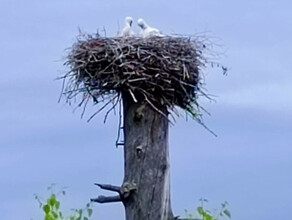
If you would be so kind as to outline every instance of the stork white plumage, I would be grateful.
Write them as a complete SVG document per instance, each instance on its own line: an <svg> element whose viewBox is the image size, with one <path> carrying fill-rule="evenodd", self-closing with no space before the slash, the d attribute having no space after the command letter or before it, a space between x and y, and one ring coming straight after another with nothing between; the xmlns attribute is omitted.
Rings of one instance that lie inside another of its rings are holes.
<svg viewBox="0 0 292 220"><path fill-rule="evenodd" d="M138 23L138 27L139 25L141 29L142 29L141 34L143 38L153 37L154 36L158 36L162 37L163 36L159 30L155 28L149 26L144 20L140 18L137 23Z"/></svg>
<svg viewBox="0 0 292 220"><path fill-rule="evenodd" d="M133 33L132 28L133 18L131 17L126 17L125 20L125 26L122 31L121 36L124 37L130 37L134 35L134 31Z"/></svg>

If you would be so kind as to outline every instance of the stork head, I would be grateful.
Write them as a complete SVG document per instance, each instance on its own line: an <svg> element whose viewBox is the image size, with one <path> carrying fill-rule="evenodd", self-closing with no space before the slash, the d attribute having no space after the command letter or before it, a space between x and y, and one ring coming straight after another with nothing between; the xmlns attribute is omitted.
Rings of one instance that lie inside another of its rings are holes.
<svg viewBox="0 0 292 220"><path fill-rule="evenodd" d="M139 18L137 23L139 24L137 25L141 27L142 30L143 28L143 30L147 28L148 26L144 20L140 18Z"/></svg>
<svg viewBox="0 0 292 220"><path fill-rule="evenodd" d="M133 18L128 16L128 17L125 18L125 19L126 24L130 24L128 25L132 26L133 20Z"/></svg>

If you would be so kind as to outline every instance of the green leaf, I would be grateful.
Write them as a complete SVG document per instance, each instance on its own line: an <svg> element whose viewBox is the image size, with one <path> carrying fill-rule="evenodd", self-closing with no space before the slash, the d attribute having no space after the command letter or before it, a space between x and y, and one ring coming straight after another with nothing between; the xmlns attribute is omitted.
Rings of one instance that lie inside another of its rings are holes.
<svg viewBox="0 0 292 220"><path fill-rule="evenodd" d="M205 211L204 213L203 207L199 206L198 208L197 206L197 210L200 215L204 215Z"/></svg>
<svg viewBox="0 0 292 220"><path fill-rule="evenodd" d="M45 220L54 220L51 216L47 215L45 216Z"/></svg>
<svg viewBox="0 0 292 220"><path fill-rule="evenodd" d="M81 209L77 210L76 211L78 215L79 216L75 219L77 220L81 220L82 216L82 214L83 210Z"/></svg>
<svg viewBox="0 0 292 220"><path fill-rule="evenodd" d="M212 216L207 216L203 219L206 220L212 220L213 219Z"/></svg>
<svg viewBox="0 0 292 220"><path fill-rule="evenodd" d="M89 218L90 217L91 217L93 210L89 208L87 210Z"/></svg>
<svg viewBox="0 0 292 220"><path fill-rule="evenodd" d="M227 217L231 218L231 214L229 210L225 209L223 212Z"/></svg>
<svg viewBox="0 0 292 220"><path fill-rule="evenodd" d="M60 205L60 202L58 201L56 201L55 205L56 209L59 209Z"/></svg>
<svg viewBox="0 0 292 220"><path fill-rule="evenodd" d="M204 220L212 220L213 218L208 212L210 211L206 210L206 212L204 209L202 213L201 215L202 215Z"/></svg>
<svg viewBox="0 0 292 220"><path fill-rule="evenodd" d="M204 220L212 220L214 218L212 216L207 213L205 213L204 216Z"/></svg>
<svg viewBox="0 0 292 220"><path fill-rule="evenodd" d="M83 212L82 208L81 210L80 208L77 212L79 216L78 216L77 220L81 220Z"/></svg>
<svg viewBox="0 0 292 220"><path fill-rule="evenodd" d="M53 207L57 201L56 198L55 194L52 194L50 200L49 198L49 203L51 207Z"/></svg>
<svg viewBox="0 0 292 220"><path fill-rule="evenodd" d="M58 218L58 214L56 212L52 211L52 214L55 220L56 219L57 220Z"/></svg>
<svg viewBox="0 0 292 220"><path fill-rule="evenodd" d="M83 220L88 220L88 218L86 217L84 217Z"/></svg>
<svg viewBox="0 0 292 220"><path fill-rule="evenodd" d="M43 206L43 209L46 214L48 214L50 211L50 206L47 204Z"/></svg>

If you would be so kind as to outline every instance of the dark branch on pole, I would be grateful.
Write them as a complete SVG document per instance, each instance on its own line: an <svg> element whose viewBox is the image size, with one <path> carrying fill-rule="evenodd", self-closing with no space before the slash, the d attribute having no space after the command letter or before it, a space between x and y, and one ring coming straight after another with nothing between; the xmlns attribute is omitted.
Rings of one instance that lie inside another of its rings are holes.
<svg viewBox="0 0 292 220"><path fill-rule="evenodd" d="M121 192L122 191L121 187L108 184L103 184L95 183L95 185L96 185L102 189L110 191L116 192L120 195L114 196L98 196L98 198L91 199L92 202L103 203L117 202L121 202L122 201Z"/></svg>
<svg viewBox="0 0 292 220"><path fill-rule="evenodd" d="M136 184L132 183L129 183L125 182L122 187L108 184L102 184L96 183L94 184L102 189L110 191L116 192L120 195L114 196L98 196L98 198L92 199L91 200L91 201L100 203L119 202L123 202L129 199L132 193L132 192L136 190Z"/></svg>
<svg viewBox="0 0 292 220"><path fill-rule="evenodd" d="M92 199L91 200L92 202L103 203L119 202L123 201L122 200L120 196L118 195L116 196L98 196L98 198Z"/></svg>

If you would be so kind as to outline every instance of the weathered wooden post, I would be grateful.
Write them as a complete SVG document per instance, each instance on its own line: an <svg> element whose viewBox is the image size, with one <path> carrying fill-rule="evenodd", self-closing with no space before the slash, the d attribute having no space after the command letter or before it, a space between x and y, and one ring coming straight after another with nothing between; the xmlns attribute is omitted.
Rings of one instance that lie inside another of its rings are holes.
<svg viewBox="0 0 292 220"><path fill-rule="evenodd" d="M81 94L80 106L85 105L91 100L95 103L103 103L100 110L108 108L106 115L121 102L123 103L124 158L125 160L124 179L121 186L115 186L107 184L97 184L100 188L116 192L118 195L109 197L101 196L91 200L100 203L122 201L125 207L127 220L170 220L175 219L172 213L170 197L169 150L168 139L169 115L174 113L179 114L175 108L179 107L200 123L199 108L196 95L200 93L200 67L204 67L205 61L202 55L205 45L196 39L189 37L156 37L145 39L132 37L128 38L108 38L97 36L88 36L78 40L73 46L66 63L70 67L70 71L64 77L66 84L64 92L68 101Z"/></svg>
<svg viewBox="0 0 292 220"><path fill-rule="evenodd" d="M124 149L125 167L125 172L124 183L135 184L136 188L129 200L124 203L126 211L126 220L143 219L173 219L170 203L170 189L169 166L168 139L168 119L163 115L155 111L148 103L144 102L134 103L126 94L123 98L124 108L124 127L125 145ZM167 116L167 109L161 109Z"/></svg>

